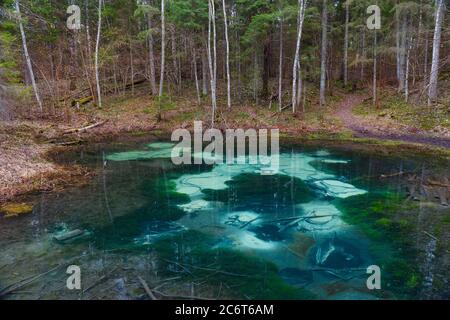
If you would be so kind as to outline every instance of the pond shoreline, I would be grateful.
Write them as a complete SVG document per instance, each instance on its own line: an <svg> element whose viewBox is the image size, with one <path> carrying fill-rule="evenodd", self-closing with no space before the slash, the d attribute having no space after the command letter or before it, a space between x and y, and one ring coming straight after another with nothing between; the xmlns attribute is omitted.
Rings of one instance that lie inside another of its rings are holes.
<svg viewBox="0 0 450 320"><path fill-rule="evenodd" d="M25 134L9 143L2 144L2 152L0 156L1 167L5 174L0 175L0 208L8 203L19 203L24 201L32 195L43 192L58 192L68 187L87 183L95 173L90 169L77 165L67 164L63 165L56 162L52 155L79 147L83 145L108 143L112 141L127 141L143 139L148 136L156 136L160 138L169 139L174 124L164 123L158 126L154 124L142 124L131 128L127 121L118 126L113 122L85 132L75 132L67 134L59 127L51 133L51 140L46 135L43 142L42 125L33 126L28 123L23 123ZM346 149L355 149L361 152L379 152L386 155L391 153L408 155L435 154L437 159L449 162L450 156L450 149L420 144L407 141L396 141L383 138L353 137L348 136L344 133L337 134L333 132L310 133L300 136L288 130L288 133L281 132L281 138L298 144L330 146ZM8 130L3 122L3 133L8 137L17 134ZM69 141L76 141L76 143L58 144L53 143L62 139ZM193 127L183 122L180 126L192 131ZM23 175L17 174L24 171ZM11 172L6 174L6 170Z"/></svg>

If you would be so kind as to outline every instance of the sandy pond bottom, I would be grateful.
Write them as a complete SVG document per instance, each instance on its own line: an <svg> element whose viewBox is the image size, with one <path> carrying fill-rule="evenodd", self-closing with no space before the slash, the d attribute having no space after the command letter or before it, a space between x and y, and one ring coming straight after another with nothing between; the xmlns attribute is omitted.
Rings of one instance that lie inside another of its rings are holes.
<svg viewBox="0 0 450 320"><path fill-rule="evenodd" d="M279 170L270 176L261 175L261 165L237 164L174 166L170 159L172 144L155 142L137 146L105 146L74 152L63 160L95 167L99 173L89 186L67 190L63 194L40 195L32 215L15 219L0 219L0 242L2 249L0 260L0 290L29 277L38 276L35 280L8 294L6 298L57 299L73 298L94 299L140 299L146 297L137 278L144 277L155 290L167 296L200 296L212 298L279 299L389 299L425 297L428 260L416 249L414 235L418 233L408 219L398 223L397 215L407 210L413 216L416 206L407 201L401 179L382 180L369 177L423 166L416 161L316 148L285 147L280 154ZM70 264L79 265L83 271L83 291L67 291L65 268ZM382 290L368 290L366 267L378 264L382 270ZM65 236L77 230L73 239L64 240ZM195 157L210 156L196 153Z"/></svg>

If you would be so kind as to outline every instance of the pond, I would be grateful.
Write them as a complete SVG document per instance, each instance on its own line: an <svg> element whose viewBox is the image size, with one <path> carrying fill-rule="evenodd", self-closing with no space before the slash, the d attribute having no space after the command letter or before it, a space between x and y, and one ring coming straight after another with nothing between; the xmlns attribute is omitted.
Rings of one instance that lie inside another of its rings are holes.
<svg viewBox="0 0 450 320"><path fill-rule="evenodd" d="M96 176L85 186L69 188L61 193L35 195L35 207L31 215L15 218L0 218L0 291L16 286L4 299L147 299L140 279L144 279L156 294L164 298L180 298L197 297L219 299L237 298L246 299L449 299L450 210L444 204L447 195L426 185L426 181L449 175L447 162L437 161L433 155L417 157L393 154L320 144L307 146L286 141L281 146L279 171L273 175L262 175L259 165L244 164L188 165L175 166L170 159L172 145L152 136L131 141L85 146L58 155L57 160L65 164L81 164L95 170ZM68 265L77 265L81 268L82 290L68 290L66 285ZM367 268L373 265L379 266L381 273L381 290L369 290Z"/></svg>

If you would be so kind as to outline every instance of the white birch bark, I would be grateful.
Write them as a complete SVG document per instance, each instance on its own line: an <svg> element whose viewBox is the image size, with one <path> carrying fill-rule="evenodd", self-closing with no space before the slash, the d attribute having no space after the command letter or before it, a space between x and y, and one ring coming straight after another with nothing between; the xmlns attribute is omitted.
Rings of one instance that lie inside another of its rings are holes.
<svg viewBox="0 0 450 320"><path fill-rule="evenodd" d="M430 75L428 95L428 105L430 105L437 100L438 90L438 83L439 65L440 51L441 37L441 33L444 11L444 0L437 0L436 8L435 21L435 26L433 42L433 46L432 63Z"/></svg>
<svg viewBox="0 0 450 320"><path fill-rule="evenodd" d="M217 105L216 104L216 86L217 64L217 60L216 37L215 12L214 0L208 0L208 6L209 10L208 19L208 59L210 72L211 92L212 112L212 116L211 127L214 127L215 119L215 114ZM213 37L213 48L211 48L211 37ZM213 52L210 51L213 50Z"/></svg>
<svg viewBox="0 0 450 320"><path fill-rule="evenodd" d="M96 81L97 91L98 107L102 109L102 101L100 84L99 73L99 49L101 36L102 16L102 0L99 0L98 5L98 22L97 37L96 41L95 58L95 67Z"/></svg>
<svg viewBox="0 0 450 320"><path fill-rule="evenodd" d="M29 75L31 79L33 89L37 103L41 112L43 111L43 105L37 86L36 82L32 65L31 59L29 55L26 37L22 21L21 11L20 10L20 4L18 0L17 0L15 4L19 25L22 41L23 48L26 61L29 74Z"/></svg>
<svg viewBox="0 0 450 320"><path fill-rule="evenodd" d="M298 4L299 10L298 14L297 35L296 48L294 60L293 71L292 97L292 110L295 114L298 99L297 98L298 72L300 64L300 51L301 41L305 14L306 0L298 0ZM326 2L326 0L323 1Z"/></svg>
<svg viewBox="0 0 450 320"><path fill-rule="evenodd" d="M228 23L225 0L222 1L223 5L224 25L225 30L226 50L226 63L227 83L227 104L229 109L231 109L231 84L230 65L230 61L229 63L230 57L230 49L228 31Z"/></svg>

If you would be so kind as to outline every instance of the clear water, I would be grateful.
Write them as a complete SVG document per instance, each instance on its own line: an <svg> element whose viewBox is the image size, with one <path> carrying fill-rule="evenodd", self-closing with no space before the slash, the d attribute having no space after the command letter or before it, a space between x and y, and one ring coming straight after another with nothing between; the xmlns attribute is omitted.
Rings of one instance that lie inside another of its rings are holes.
<svg viewBox="0 0 450 320"><path fill-rule="evenodd" d="M433 165L429 158L413 159L314 146L304 147L285 143L280 154L280 171L274 176L262 176L258 165L196 165L174 166L170 159L170 144L148 140L144 141L90 146L59 156L61 162L87 165L96 170L96 177L85 186L70 188L62 193L37 195L34 214L14 219L0 219L0 289L28 277L40 275L37 279L5 297L9 299L61 299L72 298L95 299L140 299L146 297L137 276L144 277L152 288L172 297L191 296L214 298L275 299L378 299L445 298L448 293L448 249L449 210L430 200L412 201L407 194L408 178L399 175L384 179L379 176L399 172L446 172L446 165ZM71 291L66 288L66 267L71 264L80 265L82 272L83 291ZM366 283L369 274L365 271L369 265L380 265L382 290L368 290ZM74 230L82 230L84 235L65 241L58 241L54 238ZM427 234L433 234L443 249ZM440 233L436 233L436 225L441 226Z"/></svg>

